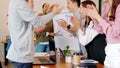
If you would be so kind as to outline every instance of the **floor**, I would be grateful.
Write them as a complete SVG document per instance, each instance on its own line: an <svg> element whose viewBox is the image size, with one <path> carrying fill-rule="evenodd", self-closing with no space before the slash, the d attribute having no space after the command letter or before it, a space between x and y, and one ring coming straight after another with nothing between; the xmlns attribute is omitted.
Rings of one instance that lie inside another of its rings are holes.
<svg viewBox="0 0 120 68"><path fill-rule="evenodd" d="M2 62L2 68L14 68L11 62L10 61L6 67L4 64L4 62Z"/></svg>

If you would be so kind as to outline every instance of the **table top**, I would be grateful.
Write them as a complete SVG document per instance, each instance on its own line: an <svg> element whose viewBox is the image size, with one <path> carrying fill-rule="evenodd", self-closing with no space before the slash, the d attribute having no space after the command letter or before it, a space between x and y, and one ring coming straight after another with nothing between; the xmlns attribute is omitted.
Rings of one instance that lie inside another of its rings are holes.
<svg viewBox="0 0 120 68"><path fill-rule="evenodd" d="M66 63L65 60L60 60L59 53L57 56L57 64L53 65L33 65L33 68L40 68L40 66L44 66L48 68L72 68L72 63ZM97 67L98 68L104 68L102 64L98 63L96 63Z"/></svg>
<svg viewBox="0 0 120 68"><path fill-rule="evenodd" d="M5 44L9 42L6 40L1 41L0 43L4 43Z"/></svg>

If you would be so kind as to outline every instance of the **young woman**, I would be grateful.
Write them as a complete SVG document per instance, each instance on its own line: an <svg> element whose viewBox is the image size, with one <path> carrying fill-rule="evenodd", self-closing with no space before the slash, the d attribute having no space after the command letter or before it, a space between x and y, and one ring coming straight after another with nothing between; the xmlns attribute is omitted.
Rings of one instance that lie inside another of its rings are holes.
<svg viewBox="0 0 120 68"><path fill-rule="evenodd" d="M79 42L86 47L87 53L88 53L88 57L89 59L93 59L99 61L101 63L103 63L105 58L105 53L104 49L106 45L105 36L103 33L103 32L100 26L94 22L93 21L90 17L85 15L83 11L82 7L89 8L91 9L92 6L90 5L92 5L96 6L94 2L92 1L83 1L81 4L80 12L82 17L82 20L86 20L81 22L84 24L82 27L82 23L81 25L80 21L73 17L72 19L71 17L71 20L75 27L77 27L77 31L79 39Z"/></svg>
<svg viewBox="0 0 120 68"><path fill-rule="evenodd" d="M50 21L45 25L41 27L34 27L37 29L35 30L36 36L36 41L37 45L36 48L36 52L49 52L50 50L49 41L52 40L53 40L53 39L56 34L55 32L54 34L53 21L52 20ZM44 15L48 14L51 10L50 7L51 9L52 5L51 7L49 3L44 3L42 6L43 13L40 13L41 16Z"/></svg>
<svg viewBox="0 0 120 68"><path fill-rule="evenodd" d="M108 18L107 20L104 20L98 13L94 6L92 8L94 9L82 8L84 9L84 13L89 16L93 19L96 19L101 27L102 27L103 30L106 35L107 39L107 45L105 49L106 55L105 61L104 64L105 68L119 68L120 66L119 62L120 64L120 0L112 0L111 8L110 8Z"/></svg>

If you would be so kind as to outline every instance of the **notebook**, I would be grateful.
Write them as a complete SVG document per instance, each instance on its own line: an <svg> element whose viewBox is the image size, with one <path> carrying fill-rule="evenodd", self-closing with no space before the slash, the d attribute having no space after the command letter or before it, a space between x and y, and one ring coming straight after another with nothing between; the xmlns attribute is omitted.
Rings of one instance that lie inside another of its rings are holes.
<svg viewBox="0 0 120 68"><path fill-rule="evenodd" d="M50 50L49 53L45 52L39 52L35 53L34 57L34 61L33 64L47 65L52 64L56 64L56 52L54 40L50 40L49 43Z"/></svg>

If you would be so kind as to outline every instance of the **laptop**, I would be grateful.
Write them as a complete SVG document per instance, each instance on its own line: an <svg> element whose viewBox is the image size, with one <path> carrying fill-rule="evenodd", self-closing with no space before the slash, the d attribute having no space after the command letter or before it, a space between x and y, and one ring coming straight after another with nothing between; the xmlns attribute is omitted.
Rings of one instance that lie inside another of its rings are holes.
<svg viewBox="0 0 120 68"><path fill-rule="evenodd" d="M46 65L52 64L56 64L56 50L54 40L50 40L49 43L50 50L48 54L48 52L41 52L35 53L34 57L34 61L33 64Z"/></svg>

